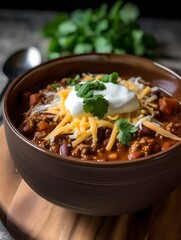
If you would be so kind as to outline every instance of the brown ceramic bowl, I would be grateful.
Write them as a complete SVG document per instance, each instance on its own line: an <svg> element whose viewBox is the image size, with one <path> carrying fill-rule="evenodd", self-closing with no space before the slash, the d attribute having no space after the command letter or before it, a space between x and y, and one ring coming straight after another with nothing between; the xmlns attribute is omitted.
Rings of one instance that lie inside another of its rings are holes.
<svg viewBox="0 0 181 240"><path fill-rule="evenodd" d="M93 72L95 73L100 72L109 73L116 71L121 74L129 76L141 76L148 81L162 88L177 99L181 101L181 77L170 70L161 65L146 59L134 56L126 55L104 54L87 54L67 57L54 60L40 65L22 75L15 80L8 89L4 101L4 119L5 131L9 149L14 163L22 177L31 188L41 196L53 203L79 213L94 215L116 215L136 211L150 206L161 199L165 197L175 189L181 182L181 146L179 142L168 150L149 156L132 161L94 162L67 157L59 156L42 149L33 144L20 133L17 128L22 118L23 111L21 97L22 91L38 87L44 81L50 81L67 75L71 73Z"/></svg>

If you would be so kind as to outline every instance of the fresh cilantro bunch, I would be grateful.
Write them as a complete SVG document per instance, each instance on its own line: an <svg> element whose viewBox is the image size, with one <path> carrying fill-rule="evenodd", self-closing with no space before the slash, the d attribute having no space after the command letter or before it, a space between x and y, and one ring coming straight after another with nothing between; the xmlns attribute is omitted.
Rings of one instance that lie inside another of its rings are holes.
<svg viewBox="0 0 181 240"><path fill-rule="evenodd" d="M123 0L117 0L110 9L106 4L102 4L99 8L95 9L89 8L85 10L77 9L70 13L59 13L53 20L46 23L42 31L43 36L49 38L47 53L49 59L51 59L66 55L88 53L92 52L103 53L117 53L122 54L127 53L142 56L153 56L156 43L154 36L145 33L138 24L139 10L137 6L132 3L128 3L124 4Z"/></svg>

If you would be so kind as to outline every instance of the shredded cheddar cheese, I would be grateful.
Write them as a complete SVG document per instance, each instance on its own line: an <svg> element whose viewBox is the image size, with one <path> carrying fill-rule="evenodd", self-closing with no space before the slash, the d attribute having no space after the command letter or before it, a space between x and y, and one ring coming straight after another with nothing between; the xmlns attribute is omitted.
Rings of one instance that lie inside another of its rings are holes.
<svg viewBox="0 0 181 240"><path fill-rule="evenodd" d="M115 124L114 123L113 129L111 134L110 139L106 147L106 150L109 151L111 150L114 144L117 137L118 129L117 125Z"/></svg>
<svg viewBox="0 0 181 240"><path fill-rule="evenodd" d="M177 136L167 131L161 127L154 123L148 121L144 121L143 124L145 126L151 129L159 134L171 139L180 141L181 139L181 138L180 138Z"/></svg>
<svg viewBox="0 0 181 240"><path fill-rule="evenodd" d="M92 135L92 133L90 130L86 132L82 135L78 137L77 138L77 139L72 142L72 146L74 147L78 145L80 143L87 139L88 137Z"/></svg>
<svg viewBox="0 0 181 240"><path fill-rule="evenodd" d="M97 139L98 141L97 134L97 127L95 119L92 117L87 118L89 119L90 125L90 129L92 134L93 140L93 144L96 145Z"/></svg>
<svg viewBox="0 0 181 240"><path fill-rule="evenodd" d="M62 120L50 134L45 137L45 140L49 140L51 137L55 137L56 136L62 131L61 127L65 126L65 124L69 122L72 118L72 117L68 111Z"/></svg>
<svg viewBox="0 0 181 240"><path fill-rule="evenodd" d="M147 95L149 93L150 93L151 90L149 86L146 86L143 90L138 96L139 99L143 99L143 97Z"/></svg>

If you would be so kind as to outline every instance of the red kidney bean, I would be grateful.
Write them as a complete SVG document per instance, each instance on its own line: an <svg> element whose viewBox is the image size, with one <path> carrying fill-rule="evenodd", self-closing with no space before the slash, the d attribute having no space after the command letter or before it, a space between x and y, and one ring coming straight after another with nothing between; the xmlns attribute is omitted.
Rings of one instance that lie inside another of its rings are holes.
<svg viewBox="0 0 181 240"><path fill-rule="evenodd" d="M29 135L27 134L32 134L34 131L34 127L31 125L27 124L23 126L21 130L23 133Z"/></svg>
<svg viewBox="0 0 181 240"><path fill-rule="evenodd" d="M142 124L142 128L140 129L141 133L145 134L143 135L147 134L145 135L150 135L154 133L154 131L147 127L143 125Z"/></svg>
<svg viewBox="0 0 181 240"><path fill-rule="evenodd" d="M128 155L128 159L131 160L133 160L143 156L143 154L141 150L137 150L137 151L130 152Z"/></svg>
<svg viewBox="0 0 181 240"><path fill-rule="evenodd" d="M29 100L29 104L30 106L34 106L38 103L40 98L40 94L38 93L34 93L36 94L31 94Z"/></svg>
<svg viewBox="0 0 181 240"><path fill-rule="evenodd" d="M60 147L59 151L61 155L66 156L70 156L71 154L71 144L66 142L64 143L60 146Z"/></svg>
<svg viewBox="0 0 181 240"><path fill-rule="evenodd" d="M110 138L106 138L103 142L103 145L106 147L108 143Z"/></svg>

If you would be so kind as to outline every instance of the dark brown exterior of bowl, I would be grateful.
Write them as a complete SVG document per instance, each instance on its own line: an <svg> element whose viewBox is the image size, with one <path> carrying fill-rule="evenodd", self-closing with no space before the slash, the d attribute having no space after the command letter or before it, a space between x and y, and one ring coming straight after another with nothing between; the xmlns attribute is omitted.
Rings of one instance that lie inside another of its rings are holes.
<svg viewBox="0 0 181 240"><path fill-rule="evenodd" d="M51 80L58 79L71 73L93 72L96 73L109 73L116 71L122 75L129 77L134 76L141 76L146 80L160 87L181 101L181 78L170 70L158 64L146 59L128 55L102 54L89 54L68 57L57 59L43 64L27 72L15 80L8 89L4 101L4 119L5 131L9 149L13 160L20 174L33 190L51 202L58 205L80 213L92 215L116 215L124 213L136 211L150 206L173 191L181 182L181 149L180 142L169 150L144 158L133 161L121 162L90 162L56 155L42 149L33 144L23 136L17 129L18 124L20 123L23 112L21 98L22 91L35 88L41 83Z"/></svg>

